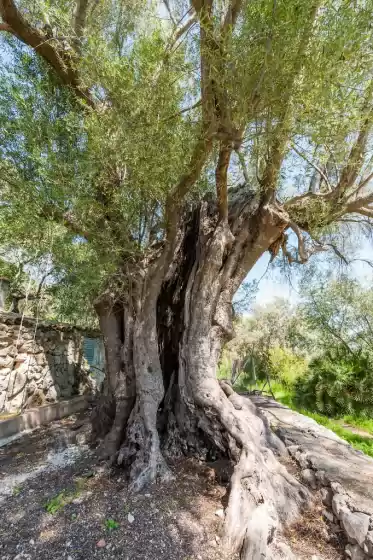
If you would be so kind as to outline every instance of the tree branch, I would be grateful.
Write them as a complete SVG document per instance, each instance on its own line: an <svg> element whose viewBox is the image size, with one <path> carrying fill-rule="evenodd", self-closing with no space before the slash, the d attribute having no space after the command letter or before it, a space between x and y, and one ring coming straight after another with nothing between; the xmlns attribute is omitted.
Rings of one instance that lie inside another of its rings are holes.
<svg viewBox="0 0 373 560"><path fill-rule="evenodd" d="M230 0L230 1L224 21L223 26L223 30L226 30L229 26L234 27L237 21L238 16L242 7L242 0Z"/></svg>
<svg viewBox="0 0 373 560"><path fill-rule="evenodd" d="M85 101L89 106L94 107L95 103L88 89L81 85L76 65L76 61L73 58L73 54L64 47L56 38L33 27L29 24L18 9L13 0L0 0L0 14L4 22L2 25L4 31L4 24L7 26L5 30L10 32L27 45L34 49L48 64L54 71L64 85L71 87L77 97Z"/></svg>
<svg viewBox="0 0 373 560"><path fill-rule="evenodd" d="M309 44L319 5L319 0L312 6L312 7L301 39L291 75L289 78L288 86L283 95L282 101L283 105L282 113L279 117L279 121L275 129L274 138L266 166L260 183L265 193L264 200L268 202L273 198L275 191L280 171L289 134L287 129L292 96L295 82L303 66L304 56Z"/></svg>
<svg viewBox="0 0 373 560"><path fill-rule="evenodd" d="M219 215L221 220L227 221L228 217L228 201L227 178L228 170L230 159L232 152L232 145L222 142L220 147L217 166L216 165L215 176L216 188L218 203L219 211Z"/></svg>
<svg viewBox="0 0 373 560"><path fill-rule="evenodd" d="M292 145L292 149L303 159L317 171L326 183L327 184L330 191L332 190L332 188L329 182L327 175L317 166L304 154L297 149L294 143Z"/></svg>
<svg viewBox="0 0 373 560"><path fill-rule="evenodd" d="M192 25L198 21L198 17L196 12L194 12L189 18L182 26L175 30L174 37L173 35L172 45L173 45L189 30Z"/></svg>
<svg viewBox="0 0 373 560"><path fill-rule="evenodd" d="M362 209L363 209L370 204L373 203L373 193L370 193L370 194L363 197L360 197L351 202L346 205L343 213L351 213L356 212Z"/></svg>
<svg viewBox="0 0 373 560"><path fill-rule="evenodd" d="M235 149L236 153L238 157L239 161L242 171L246 184L249 184L250 182L250 177L249 177L245 162L244 156L240 150L239 149Z"/></svg>
<svg viewBox="0 0 373 560"><path fill-rule="evenodd" d="M163 0L163 2L166 8L172 22L176 27L176 23L171 11L170 6L168 0Z"/></svg>
<svg viewBox="0 0 373 560"><path fill-rule="evenodd" d="M369 107L373 88L373 82L370 82L368 89L367 87L366 99L363 108L362 113L367 115L365 117L357 138L352 148L346 164L343 170L342 169L340 180L335 190L338 195L343 193L353 185L357 178L361 169L364 159L364 153L371 127L372 115L373 115L372 111Z"/></svg>
<svg viewBox="0 0 373 560"><path fill-rule="evenodd" d="M300 257L300 261L302 264L306 262L308 262L307 261L309 257L305 248L304 238L300 230L300 229L295 222L291 222L290 221L289 226L295 233L297 237L298 241L298 253Z"/></svg>
<svg viewBox="0 0 373 560"><path fill-rule="evenodd" d="M76 7L74 17L74 29L76 36L77 40L76 42L79 50L80 40L84 34L86 22L89 0L76 0Z"/></svg>
<svg viewBox="0 0 373 560"><path fill-rule="evenodd" d="M9 24L5 23L0 23L0 31L6 31L14 34L14 32L12 28Z"/></svg>

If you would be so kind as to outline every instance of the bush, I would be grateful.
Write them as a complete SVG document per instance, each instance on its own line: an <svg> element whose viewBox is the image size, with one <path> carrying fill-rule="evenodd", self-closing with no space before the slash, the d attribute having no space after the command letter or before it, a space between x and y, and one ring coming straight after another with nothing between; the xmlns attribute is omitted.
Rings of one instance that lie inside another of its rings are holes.
<svg viewBox="0 0 373 560"><path fill-rule="evenodd" d="M291 388L293 386L297 379L305 375L308 366L305 359L296 355L291 351L277 346L269 349L268 366L269 374L271 378L278 381L287 388Z"/></svg>
<svg viewBox="0 0 373 560"><path fill-rule="evenodd" d="M373 415L373 387L372 360L370 356L361 353L353 354L342 348L338 348L327 352L312 361L309 366L309 372L304 376L298 379L295 385L295 402L299 405L311 410L316 410L329 416L335 416L347 414L360 414Z"/></svg>

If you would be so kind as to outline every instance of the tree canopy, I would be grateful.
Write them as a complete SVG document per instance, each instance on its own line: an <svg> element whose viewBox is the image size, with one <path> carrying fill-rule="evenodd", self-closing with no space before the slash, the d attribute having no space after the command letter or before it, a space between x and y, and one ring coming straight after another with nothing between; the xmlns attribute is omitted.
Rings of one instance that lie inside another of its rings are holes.
<svg viewBox="0 0 373 560"><path fill-rule="evenodd" d="M52 254L54 260L68 269L72 261L81 292L97 293L108 276L115 278L115 271L170 235L184 202L197 200L206 192L216 193L222 217L227 216L228 188L244 182L288 214L290 236L286 233L272 250L275 257L281 248L288 261L305 262L311 253L326 249L327 237L358 222L369 227L372 213L371 174L372 69L371 28L372 5L367 4L285 1L178 2L174 4L142 1L92 2L17 2L1 0L2 36L0 133L1 159L1 242Z"/></svg>

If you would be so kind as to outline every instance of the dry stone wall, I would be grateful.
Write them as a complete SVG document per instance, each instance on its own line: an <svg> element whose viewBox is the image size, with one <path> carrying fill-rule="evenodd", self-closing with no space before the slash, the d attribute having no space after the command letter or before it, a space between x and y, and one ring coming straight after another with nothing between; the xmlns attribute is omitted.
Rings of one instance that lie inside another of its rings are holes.
<svg viewBox="0 0 373 560"><path fill-rule="evenodd" d="M19 315L11 313L0 313L0 412L13 412L68 398L73 396L90 392L95 389L95 383L90 373L89 365L84 356L84 341L87 337L95 339L99 339L99 333L83 331L66 324L55 324L48 322L37 322L30 318L23 318Z"/></svg>

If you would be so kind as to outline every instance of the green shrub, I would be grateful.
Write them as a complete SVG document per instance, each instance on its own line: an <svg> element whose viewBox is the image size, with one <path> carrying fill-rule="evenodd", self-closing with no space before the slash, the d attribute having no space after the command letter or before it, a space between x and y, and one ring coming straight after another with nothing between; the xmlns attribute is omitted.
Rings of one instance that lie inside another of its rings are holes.
<svg viewBox="0 0 373 560"><path fill-rule="evenodd" d="M373 386L372 361L370 357L361 353L352 354L340 347L327 352L319 358L313 360L309 366L309 372L304 376L298 379L295 385L295 402L299 405L311 410L316 410L329 416L335 416L347 414L373 414Z"/></svg>
<svg viewBox="0 0 373 560"><path fill-rule="evenodd" d="M270 349L268 355L268 371L271 378L278 381L287 388L291 388L297 380L299 378L305 375L308 365L305 359L296 355L292 351L277 346Z"/></svg>

